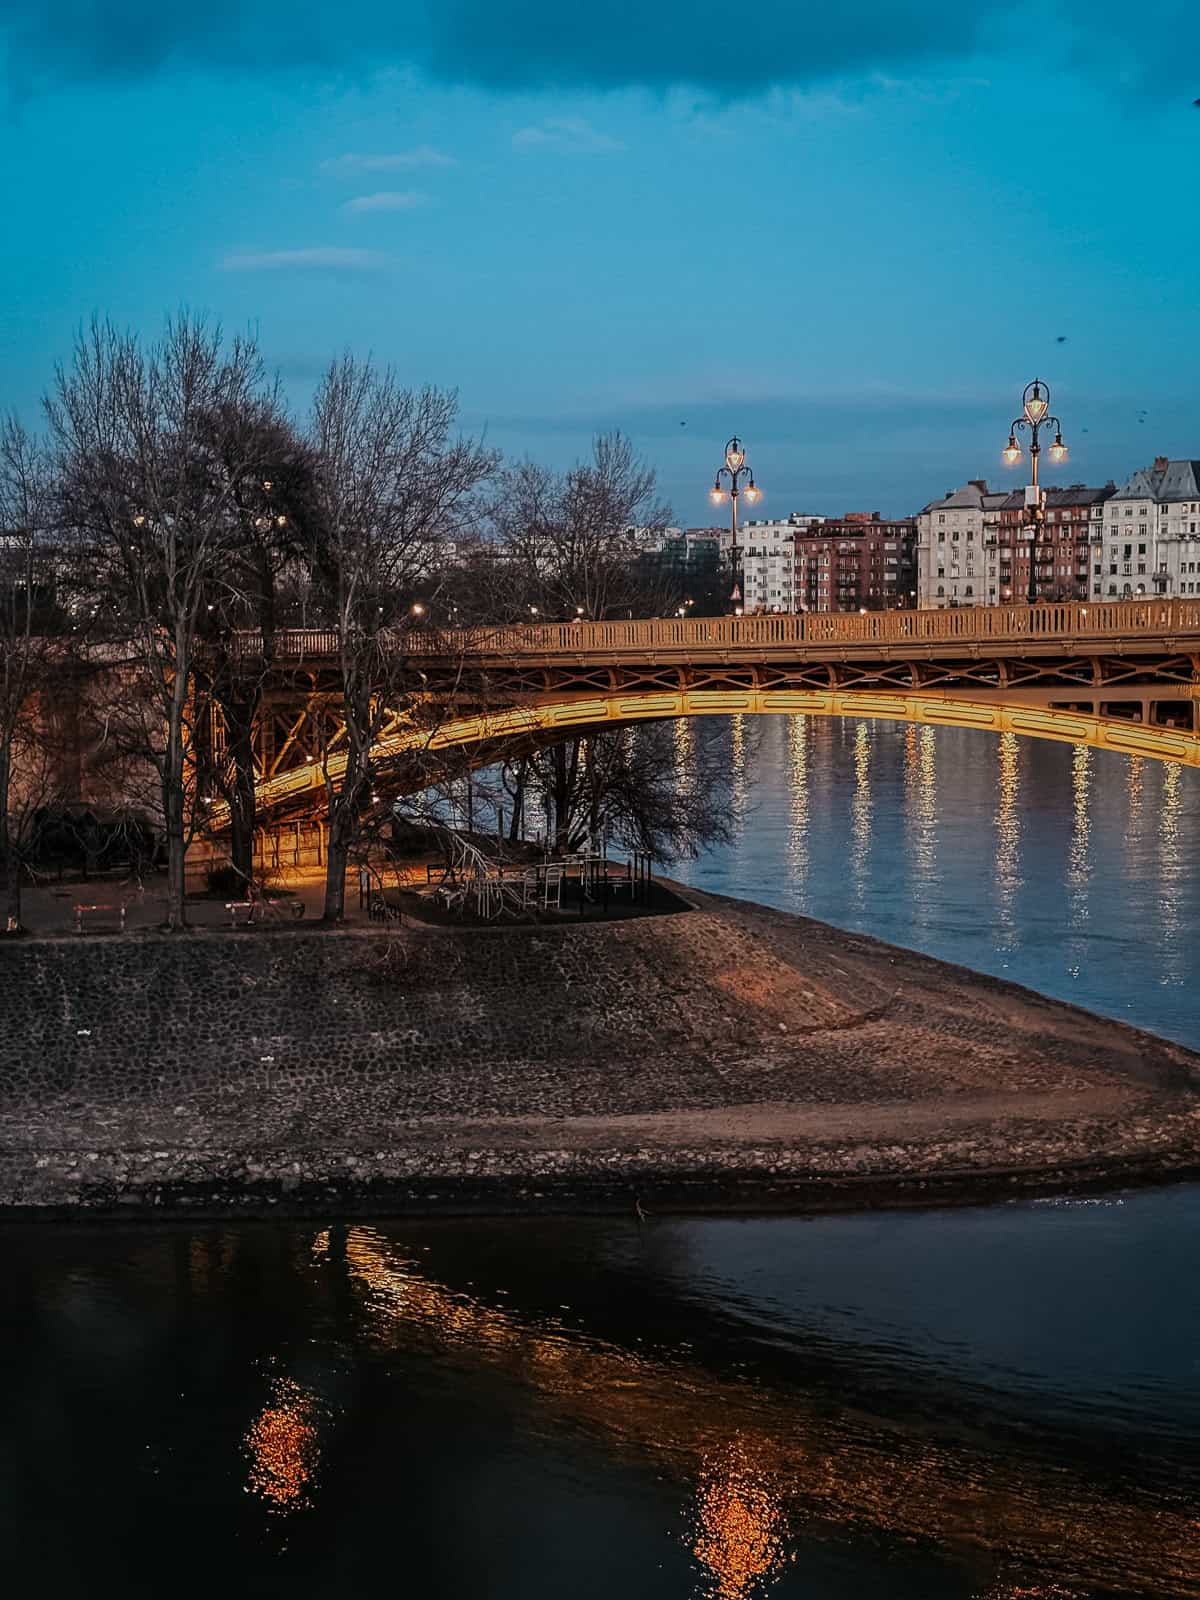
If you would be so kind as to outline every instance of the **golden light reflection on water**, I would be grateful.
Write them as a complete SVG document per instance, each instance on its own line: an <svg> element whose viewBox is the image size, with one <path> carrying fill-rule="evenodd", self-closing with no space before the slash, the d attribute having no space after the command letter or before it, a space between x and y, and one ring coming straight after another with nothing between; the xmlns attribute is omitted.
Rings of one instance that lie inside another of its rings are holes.
<svg viewBox="0 0 1200 1600"><path fill-rule="evenodd" d="M1091 838L1090 806L1093 753L1087 745L1075 745L1072 752L1072 831L1066 872L1068 937L1067 941L1068 969L1072 978L1079 979L1086 954L1090 906L1091 862L1090 850Z"/></svg>
<svg viewBox="0 0 1200 1600"><path fill-rule="evenodd" d="M1161 896L1159 909L1160 941L1162 971L1161 982L1174 985L1185 981L1184 939L1181 918L1180 898L1186 879L1181 822L1183 802L1182 767L1176 763L1163 763L1161 772L1162 796L1159 813L1158 847Z"/></svg>
<svg viewBox="0 0 1200 1600"><path fill-rule="evenodd" d="M247 1488L276 1513L287 1514L304 1505L319 1461L319 1405L315 1396L288 1377L275 1380L270 1400L247 1430L244 1443L249 1460Z"/></svg>
<svg viewBox="0 0 1200 1600"><path fill-rule="evenodd" d="M419 1340L476 1369L483 1365L524 1386L530 1404L603 1438L612 1451L654 1461L657 1470L695 1486L696 1502L685 1537L704 1570L696 1600L748 1600L777 1574L792 1525L870 1527L906 1541L935 1541L946 1548L998 1553L1013 1576L993 1597L1039 1595L1065 1600L1073 1590L1101 1587L1157 1600L1164 1595L1200 1600L1200 1522L1184 1509L1149 1507L1107 1492L1080 1473L963 1444L951 1445L813 1403L800 1391L740 1384L675 1355L638 1354L542 1315L530 1320L432 1280L369 1227L355 1227L346 1234L345 1260L375 1337L385 1343Z"/></svg>
<svg viewBox="0 0 1200 1600"><path fill-rule="evenodd" d="M910 725L906 728L904 779L906 829L910 843L913 919L917 928L926 926L936 895L928 892L937 885L937 822L936 731L933 727Z"/></svg>
<svg viewBox="0 0 1200 1600"><path fill-rule="evenodd" d="M786 1527L779 1496L766 1473L753 1464L741 1440L737 1438L704 1462L700 1471L693 1553L707 1571L700 1593L714 1600L747 1600L751 1595L761 1594L784 1565Z"/></svg>
<svg viewBox="0 0 1200 1600"><path fill-rule="evenodd" d="M744 819L749 787L749 754L747 746L747 731L746 718L743 713L733 713L730 718L731 758L731 780L730 801L735 829L740 829Z"/></svg>
<svg viewBox="0 0 1200 1600"><path fill-rule="evenodd" d="M1015 898L1020 885L1019 871L1021 827L1020 800L1020 741L1016 735L1007 732L1000 735L998 742L998 800L995 818L996 841L995 856L995 898L999 949L1007 951L1015 949L1019 943L1018 928L1014 913Z"/></svg>
<svg viewBox="0 0 1200 1600"><path fill-rule="evenodd" d="M871 739L869 725L865 722L858 722L854 737L854 758L855 786L851 804L851 873L854 886L856 909L865 909L868 887L872 805L870 778Z"/></svg>
<svg viewBox="0 0 1200 1600"><path fill-rule="evenodd" d="M790 882L796 890L798 910L805 910L809 854L808 723L802 715L789 715L786 719L788 778L788 809L787 858Z"/></svg>

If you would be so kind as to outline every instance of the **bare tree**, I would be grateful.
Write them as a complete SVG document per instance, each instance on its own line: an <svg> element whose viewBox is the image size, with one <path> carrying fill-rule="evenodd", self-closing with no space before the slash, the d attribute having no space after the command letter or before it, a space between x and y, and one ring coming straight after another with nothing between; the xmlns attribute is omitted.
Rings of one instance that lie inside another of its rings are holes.
<svg viewBox="0 0 1200 1600"><path fill-rule="evenodd" d="M220 571L209 580L207 599L199 615L197 674L212 722L201 745L207 760L201 783L221 797L228 809L231 865L244 882L252 879L257 787L254 735L266 685L277 664L277 635L291 588L307 564L308 552L319 548L311 451L281 412L275 397L251 397L251 403L228 408L211 418L208 446L232 485L234 525ZM239 472L240 462L257 462L262 475Z"/></svg>
<svg viewBox="0 0 1200 1600"><path fill-rule="evenodd" d="M89 567L101 622L132 641L137 663L160 715L163 734L147 751L160 779L168 864L168 928L185 924L184 878L195 731L190 713L198 637L215 586L236 581L225 560L239 533L239 496L246 484L262 478L261 435L245 429L237 448L223 457L213 446L213 418L256 409L265 390L262 363L252 339L224 340L219 328L184 314L169 321L163 338L148 350L107 323L95 322L78 337L70 366L60 368L45 407L57 454L62 520L75 537L76 552Z"/></svg>
<svg viewBox="0 0 1200 1600"><path fill-rule="evenodd" d="M345 354L328 368L315 397L311 432L328 618L337 638L337 710L340 727L336 752L327 748L325 763L329 826L324 916L337 923L344 916L345 874L365 816L372 809L377 744L385 728L414 707L404 664L403 634L416 621L411 610L416 594L426 594L442 542L453 536L471 506L473 494L495 469L495 457L476 441L454 435L458 400L453 392L427 387L417 390L402 387L393 372Z"/></svg>
<svg viewBox="0 0 1200 1600"><path fill-rule="evenodd" d="M652 722L592 733L539 750L525 760L523 803L531 788L543 803L555 850L576 849L586 838L594 845L603 839L620 851L643 851L662 862L694 857L703 849L731 837L730 764L726 729L720 725L700 733L694 723Z"/></svg>
<svg viewBox="0 0 1200 1600"><path fill-rule="evenodd" d="M52 780L48 767L48 741L39 738L38 691L42 689L47 647L37 617L46 588L49 477L44 452L12 415L0 423L0 860L5 882L5 927L8 934L21 931L21 888L33 814Z"/></svg>
<svg viewBox="0 0 1200 1600"><path fill-rule="evenodd" d="M509 613L526 621L531 614L563 620L655 615L679 603L675 593L642 558L670 523L670 509L657 500L655 471L637 456L630 441L617 431L595 437L591 459L559 475L527 460L502 473L492 509L493 536L504 558L498 569L507 581Z"/></svg>

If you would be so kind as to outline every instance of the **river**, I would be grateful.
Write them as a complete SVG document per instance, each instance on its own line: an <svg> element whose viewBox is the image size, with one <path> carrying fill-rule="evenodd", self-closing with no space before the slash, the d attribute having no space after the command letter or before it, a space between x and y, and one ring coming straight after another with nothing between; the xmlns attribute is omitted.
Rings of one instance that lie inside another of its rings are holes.
<svg viewBox="0 0 1200 1600"><path fill-rule="evenodd" d="M12 1593L325 1597L396 1596L677 1600L893 1596L925 1600L1200 1596L1200 1286L1194 1268L1200 1186L1041 1203L823 1218L191 1224L4 1227L5 1293L0 1306L0 1565ZM735 761L735 837L677 874L996 973L1200 1046L1195 1007L1198 775L1083 751L942 731L781 719L725 728ZM684 770L702 730L683 727L677 749Z"/></svg>

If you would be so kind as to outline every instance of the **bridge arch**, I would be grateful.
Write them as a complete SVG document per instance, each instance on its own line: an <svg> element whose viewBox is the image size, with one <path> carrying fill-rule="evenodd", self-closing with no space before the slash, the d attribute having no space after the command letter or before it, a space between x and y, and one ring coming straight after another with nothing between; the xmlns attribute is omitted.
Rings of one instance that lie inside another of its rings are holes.
<svg viewBox="0 0 1200 1600"><path fill-rule="evenodd" d="M1200 768L1200 733L1009 700L974 699L967 695L782 688L708 689L666 688L626 693L572 694L499 710L448 718L431 730L403 729L381 740L374 750L377 760L400 767L406 754L477 747L480 767L494 760L499 744L526 739L551 742L596 730L647 721L734 714L782 714L901 721L933 726L965 727L985 732L1077 744ZM327 775L339 778L346 758L333 753L324 764L312 761L261 783L256 794L261 819L321 798ZM215 832L221 829L223 819L218 811L211 820Z"/></svg>

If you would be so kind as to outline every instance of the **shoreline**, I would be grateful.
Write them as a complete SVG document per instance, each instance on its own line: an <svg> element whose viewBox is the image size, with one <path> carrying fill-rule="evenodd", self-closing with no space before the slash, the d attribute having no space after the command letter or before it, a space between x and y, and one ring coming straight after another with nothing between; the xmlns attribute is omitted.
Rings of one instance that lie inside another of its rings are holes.
<svg viewBox="0 0 1200 1600"><path fill-rule="evenodd" d="M171 1189L112 1192L44 1205L0 1204L0 1224L40 1223L94 1225L282 1220L336 1222L485 1218L621 1218L646 1225L681 1218L813 1217L981 1207L1073 1197L1116 1196L1200 1181L1200 1154L1174 1164L1161 1158L1116 1158L1056 1168L998 1169L936 1174L926 1178L882 1176L851 1181L819 1176L793 1181L747 1169L736 1177L674 1175L657 1169L603 1187L541 1181L536 1191L523 1181L498 1179L487 1185L431 1179L424 1185L401 1190L390 1185L280 1192L279 1187L246 1187L218 1196L209 1184L192 1193Z"/></svg>
<svg viewBox="0 0 1200 1600"><path fill-rule="evenodd" d="M606 1215L793 1214L981 1204L1200 1178L1200 1055L1143 1031L991 977L783 912L672 885L692 909L681 914L597 923L431 932L403 942L373 931L140 937L136 942L33 940L0 952L0 1072L7 1092L0 1127L0 1219Z"/></svg>

